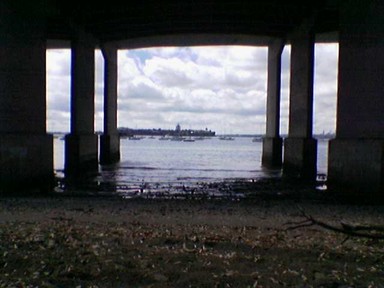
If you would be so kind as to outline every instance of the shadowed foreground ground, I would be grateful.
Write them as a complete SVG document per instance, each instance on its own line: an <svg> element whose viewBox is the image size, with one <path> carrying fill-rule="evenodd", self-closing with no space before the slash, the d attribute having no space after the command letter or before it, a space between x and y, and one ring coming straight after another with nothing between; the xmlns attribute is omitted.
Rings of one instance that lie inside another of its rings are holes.
<svg viewBox="0 0 384 288"><path fill-rule="evenodd" d="M328 202L293 199L252 199L236 201L226 200L166 200L122 199L115 197L84 197L56 196L41 198L0 198L0 287L384 287L384 242L355 238L345 240L345 236L314 226L285 231L287 222L304 220L296 204L299 204L309 215L337 226L341 220L353 223L384 225L383 206L336 205Z"/></svg>

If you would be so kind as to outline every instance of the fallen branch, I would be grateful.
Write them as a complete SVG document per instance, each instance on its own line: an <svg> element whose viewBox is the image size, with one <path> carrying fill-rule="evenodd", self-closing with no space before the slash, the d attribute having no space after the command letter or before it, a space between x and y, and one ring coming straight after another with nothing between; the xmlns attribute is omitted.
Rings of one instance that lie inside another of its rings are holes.
<svg viewBox="0 0 384 288"><path fill-rule="evenodd" d="M343 228L343 229L351 231L371 231L384 232L384 228L383 226L373 225L366 226L364 225L356 225L348 223L342 222L340 223Z"/></svg>
<svg viewBox="0 0 384 288"><path fill-rule="evenodd" d="M350 237L360 237L370 239L379 240L384 239L384 227L375 225L371 226L359 225L348 224L341 221L341 227L339 227L314 219L311 215L307 215L304 210L300 207L298 207L301 213L305 220L296 222L288 222L283 225L291 225L284 230L287 231L298 229L306 227L317 226L321 227L325 229L344 234Z"/></svg>

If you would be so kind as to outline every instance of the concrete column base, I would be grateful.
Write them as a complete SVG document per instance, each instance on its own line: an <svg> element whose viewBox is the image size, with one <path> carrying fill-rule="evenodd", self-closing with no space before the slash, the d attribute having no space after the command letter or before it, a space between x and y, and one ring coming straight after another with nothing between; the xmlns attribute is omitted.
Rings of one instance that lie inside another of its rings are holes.
<svg viewBox="0 0 384 288"><path fill-rule="evenodd" d="M334 139L329 142L328 173L328 182L330 187L336 188L340 191L347 191L351 193L358 194L364 193L366 197L384 200L384 139Z"/></svg>
<svg viewBox="0 0 384 288"><path fill-rule="evenodd" d="M78 135L74 134L68 134L65 138L65 172L66 176L72 177L78 177L90 175L98 173L98 136L94 134L82 134Z"/></svg>
<svg viewBox="0 0 384 288"><path fill-rule="evenodd" d="M53 156L53 136L46 134L37 135L35 134L0 134L0 191L5 193L10 192L18 192L20 193L32 191L36 189L42 192L50 191L54 185Z"/></svg>
<svg viewBox="0 0 384 288"><path fill-rule="evenodd" d="M283 174L287 176L296 177L309 180L315 180L317 172L317 140L310 138L287 138L284 142L284 155Z"/></svg>
<svg viewBox="0 0 384 288"><path fill-rule="evenodd" d="M100 164L104 165L111 164L118 162L119 162L120 158L120 139L118 134L108 135L105 134L100 136Z"/></svg>
<svg viewBox="0 0 384 288"><path fill-rule="evenodd" d="M281 168L282 164L282 147L283 143L282 138L278 137L265 137L267 138L263 138L262 162L262 166L266 167L267 168Z"/></svg>

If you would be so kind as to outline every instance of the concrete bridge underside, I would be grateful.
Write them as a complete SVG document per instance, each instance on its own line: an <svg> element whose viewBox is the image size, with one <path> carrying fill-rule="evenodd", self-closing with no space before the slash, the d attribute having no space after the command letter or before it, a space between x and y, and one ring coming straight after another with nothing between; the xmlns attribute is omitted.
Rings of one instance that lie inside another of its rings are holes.
<svg viewBox="0 0 384 288"><path fill-rule="evenodd" d="M263 145L263 165L267 167L282 167L285 175L313 180L316 174L316 142L312 134L314 42L339 42L339 60L337 122L336 138L330 142L328 184L375 199L384 197L384 106L383 95L384 81L382 77L384 36L384 4L377 0L361 1L356 0L340 1L319 0L304 4L293 0L236 1L232 0L214 1L130 1L123 5L115 1L88 4L84 1L36 1L32 4L19 0L8 0L0 2L0 190L16 189L20 184L47 190L53 185L53 139L46 132L46 48L72 48L71 89L71 132L66 137L65 169L68 176L80 175L87 171L97 171L99 162L105 164L117 162L120 158L117 128L117 49L161 46L219 45L243 45L268 46L267 130ZM104 134L100 140L100 159L98 155L98 138L94 132L94 51L101 47L105 62ZM281 52L287 42L291 45L291 63L289 133L283 144L279 131Z"/></svg>

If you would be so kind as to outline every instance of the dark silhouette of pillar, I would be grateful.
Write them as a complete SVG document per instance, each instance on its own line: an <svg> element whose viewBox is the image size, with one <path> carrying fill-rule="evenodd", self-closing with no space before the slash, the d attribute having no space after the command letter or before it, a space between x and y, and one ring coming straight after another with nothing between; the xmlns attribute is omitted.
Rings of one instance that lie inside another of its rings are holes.
<svg viewBox="0 0 384 288"><path fill-rule="evenodd" d="M104 132L100 139L100 164L110 164L118 162L120 159L120 142L117 127L117 93L118 71L118 65L117 48L110 45L104 45L102 48L102 53L105 61L104 84Z"/></svg>
<svg viewBox="0 0 384 288"><path fill-rule="evenodd" d="M94 131L94 66L94 51L95 47L93 39L85 33L79 32L76 38L72 41L71 76L71 130L65 139L65 170L66 176L82 176L98 172L98 138Z"/></svg>
<svg viewBox="0 0 384 288"><path fill-rule="evenodd" d="M280 168L282 164L282 139L280 136L280 99L281 77L281 56L284 46L284 41L280 39L275 39L268 47L268 75L267 100L266 131L266 135L263 142L262 165L267 168Z"/></svg>
<svg viewBox="0 0 384 288"><path fill-rule="evenodd" d="M53 137L46 133L46 54L44 21L30 17L25 17L24 13L15 10L9 11L7 2L3 2L0 6L0 17L1 21L0 30L0 154L0 192L17 191L30 191L35 188L43 190L50 189L53 185L54 176L53 171Z"/></svg>
<svg viewBox="0 0 384 288"><path fill-rule="evenodd" d="M339 60L336 138L330 141L328 167L328 180L330 187L335 186L340 191L359 193L364 193L363 198L384 199L384 80L383 76L384 58L384 20L382 16L384 12L384 4L379 1L372 1L368 6L366 2L352 1L346 1L341 11L339 42Z"/></svg>
<svg viewBox="0 0 384 288"><path fill-rule="evenodd" d="M284 142L284 153L283 174L309 180L314 180L316 176L317 150L317 141L312 138L313 112L313 85L314 63L314 41L309 24L304 24L295 33L291 39L290 98L289 121L289 131L287 139Z"/></svg>

